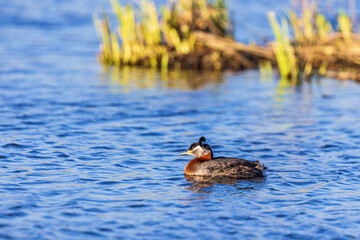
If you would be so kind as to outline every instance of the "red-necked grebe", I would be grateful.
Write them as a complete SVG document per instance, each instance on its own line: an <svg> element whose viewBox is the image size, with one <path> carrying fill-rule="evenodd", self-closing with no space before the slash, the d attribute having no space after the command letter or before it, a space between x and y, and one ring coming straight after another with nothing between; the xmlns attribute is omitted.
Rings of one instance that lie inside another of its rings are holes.
<svg viewBox="0 0 360 240"><path fill-rule="evenodd" d="M256 178L260 178L264 177L264 172L263 172L266 168L257 161L249 161L244 159L236 158L230 158L220 157L214 158L212 150L210 146L204 142L206 141L205 137L201 137L198 142L192 143L188 150L178 155L190 155L195 156L186 166L184 171L185 175L191 176L222 177L241 178L245 179Z"/></svg>

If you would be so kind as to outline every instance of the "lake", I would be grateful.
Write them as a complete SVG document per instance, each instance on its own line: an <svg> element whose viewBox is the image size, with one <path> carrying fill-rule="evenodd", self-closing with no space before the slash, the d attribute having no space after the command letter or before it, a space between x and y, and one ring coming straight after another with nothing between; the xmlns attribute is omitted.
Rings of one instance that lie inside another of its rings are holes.
<svg viewBox="0 0 360 240"><path fill-rule="evenodd" d="M0 10L0 239L356 239L360 237L360 193L358 185L360 178L360 111L357 105L360 100L360 85L354 82L329 79L316 80L296 87L284 86L274 73L272 80L263 78L257 70L233 73L178 71L160 72L130 68L119 69L103 68L95 61L99 48L91 14L96 11L110 10L108 1L14 1L3 2ZM258 160L267 166L267 178L248 181L242 180L196 180L184 177L183 170L191 156L177 156L201 136L206 136L216 156L240 157L250 160ZM264 12L274 10L280 13L289 5L287 1L274 1L271 6L263 0L254 3L231 1L232 11L236 13L236 38L242 41L272 37ZM245 34L240 30L246 25Z"/></svg>

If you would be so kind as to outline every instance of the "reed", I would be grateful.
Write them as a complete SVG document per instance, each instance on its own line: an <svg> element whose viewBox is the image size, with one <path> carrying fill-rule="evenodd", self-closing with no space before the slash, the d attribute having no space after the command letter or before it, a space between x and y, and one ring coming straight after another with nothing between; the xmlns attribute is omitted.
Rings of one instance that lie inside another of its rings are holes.
<svg viewBox="0 0 360 240"><path fill-rule="evenodd" d="M268 15L269 21L273 31L276 41L273 45L273 49L275 54L279 70L281 77L285 79L290 79L294 82L296 82L298 78L299 72L298 62L294 51L294 47L291 45L290 40L288 24L286 19L282 19L282 24L280 25L277 20L274 12L270 12Z"/></svg>
<svg viewBox="0 0 360 240"><path fill-rule="evenodd" d="M232 32L224 0L217 0L210 2L203 0L184 0L172 1L170 8L162 7L162 17L159 16L154 3L148 0L142 0L137 8L131 5L123 6L116 0L110 0L113 10L118 22L118 26L115 30L111 30L110 21L105 13L101 19L94 15L94 22L101 41L101 52L98 59L105 65L140 65L155 68L166 69L170 66L175 67L179 66L182 67L186 55L199 55L195 49L196 38L192 33L199 30L220 36L231 36Z"/></svg>
<svg viewBox="0 0 360 240"><path fill-rule="evenodd" d="M354 33L352 24L350 19L344 12L340 12L337 19L337 26L333 27L323 14L319 13L315 4L310 4L306 3L306 6L298 17L293 10L288 10L288 18L283 18L280 25L277 21L274 13L269 11L268 16L276 41L272 44L280 74L283 78L287 78L292 82L296 82L302 79L309 79L313 74L323 75L340 78L347 78L360 79L360 74L359 70L360 64L358 60L360 57L360 36ZM289 32L293 32L293 38L289 40L290 37Z"/></svg>

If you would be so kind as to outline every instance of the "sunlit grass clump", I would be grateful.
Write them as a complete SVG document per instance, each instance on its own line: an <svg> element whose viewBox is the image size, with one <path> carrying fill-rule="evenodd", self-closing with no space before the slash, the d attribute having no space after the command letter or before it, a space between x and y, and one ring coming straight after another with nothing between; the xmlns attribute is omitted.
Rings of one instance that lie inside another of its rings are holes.
<svg viewBox="0 0 360 240"><path fill-rule="evenodd" d="M153 2L148 0L137 1L138 5L130 4L123 6L116 0L110 0L117 23L110 24L109 15L103 14L101 18L94 16L96 28L101 40L101 51L98 58L104 65L127 66L141 66L165 70L169 68L182 69L208 69L223 70L227 69L238 70L260 67L261 75L271 71L272 66L277 67L282 79L293 84L297 84L303 79L308 79L314 75L360 80L360 35L355 33L352 21L345 12L338 12L337 21L330 22L323 14L319 13L315 4L310 4L305 1L301 12L289 10L288 15L279 22L274 12L268 13L268 18L276 40L262 47L254 44L248 45L234 41L232 28L225 0L169 0L168 7L162 7L159 13Z"/></svg>
<svg viewBox="0 0 360 240"><path fill-rule="evenodd" d="M101 52L99 56L100 61L106 65L139 65L148 67L166 69L170 67L180 68L192 65L195 69L201 62L201 52L195 49L195 43L196 39L193 33L197 31L201 31L215 35L232 37L232 33L227 10L224 0L215 0L211 2L204 0L184 0L170 1L170 8L162 7L162 13L160 16L153 2L146 0L142 0L138 6L129 5L123 6L116 0L111 0L112 7L118 22L118 27L113 30L110 24L109 18L105 13L101 19L94 15L94 22L101 40Z"/></svg>
<svg viewBox="0 0 360 240"><path fill-rule="evenodd" d="M339 13L337 19L337 25L332 26L329 20L322 14L318 12L316 5L312 4L307 4L298 17L293 10L288 10L288 17L281 19L281 25L277 20L274 12L270 12L268 16L276 41L272 44L281 77L296 82L303 78L308 78L315 74L339 78L349 79L350 78L360 80L360 73L359 69L360 65L360 36L354 32L352 22L348 15L343 12Z"/></svg>

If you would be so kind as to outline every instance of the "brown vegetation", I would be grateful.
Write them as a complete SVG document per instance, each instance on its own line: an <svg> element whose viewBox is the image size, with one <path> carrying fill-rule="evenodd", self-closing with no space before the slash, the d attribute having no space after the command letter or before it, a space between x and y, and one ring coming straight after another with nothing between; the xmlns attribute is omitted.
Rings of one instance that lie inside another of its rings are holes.
<svg viewBox="0 0 360 240"><path fill-rule="evenodd" d="M131 6L122 7L116 0L111 0L114 10L119 22L119 26L116 31L112 32L107 15L101 20L95 17L95 23L102 41L99 59L103 64L121 66L127 65L157 68L165 70L169 68L188 69L242 70L264 66L276 66L282 78L297 82L303 78L310 78L313 74L343 79L349 79L360 80L360 35L354 33L350 18L343 13L338 15L338 31L334 31L330 24L322 14L318 13L314 5L303 10L300 16L289 10L288 18L283 18L280 25L273 12L268 13L269 21L274 33L275 41L265 46L247 45L233 40L232 30L228 15L227 9L223 0L218 0L210 2L205 0L183 0L173 1L169 9L163 7L160 21L154 4L146 0L142 1L138 10ZM294 36L291 38L289 33L290 29Z"/></svg>

